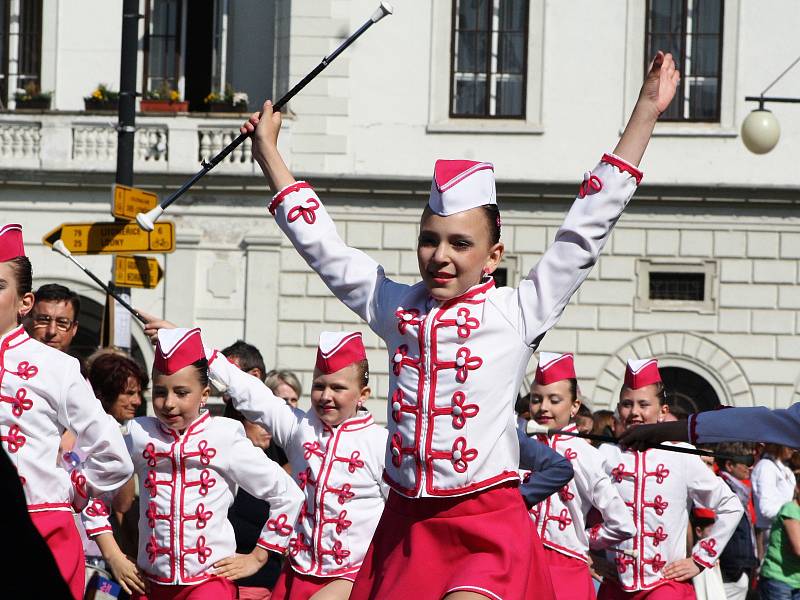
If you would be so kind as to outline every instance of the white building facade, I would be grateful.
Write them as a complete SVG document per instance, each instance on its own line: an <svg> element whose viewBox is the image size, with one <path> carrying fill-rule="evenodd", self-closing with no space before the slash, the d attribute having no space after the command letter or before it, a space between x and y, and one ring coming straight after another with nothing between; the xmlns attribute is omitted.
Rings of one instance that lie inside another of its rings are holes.
<svg viewBox="0 0 800 600"><path fill-rule="evenodd" d="M317 188L347 241L377 257L393 277L412 282L418 274L414 249L418 219L425 204L435 158L483 159L495 163L506 251L503 274L511 284L531 268L555 234L586 170L614 146L635 101L653 47L675 48L684 74L678 101L658 127L642 166L646 177L596 267L540 349L575 353L581 389L595 408L614 407L626 359L656 355L685 408L709 408L716 404L786 406L800 397L800 106L770 105L781 123L783 137L773 152L758 157L745 150L737 130L752 106L743 97L757 94L800 54L790 43L800 23L794 2L615 0L603 3L532 0L397 0L394 15L380 22L290 103L280 143L292 170ZM116 148L115 114L83 110L83 101L100 81L118 90L122 0L0 0L4 12L2 103L12 108L0 113L0 202L4 222L22 222L37 284L56 281L78 290L88 302L82 325L87 336L96 332L102 295L75 269L41 243L42 236L64 222L109 221ZM266 95L283 93L372 13L373 0L141 0L139 91L172 88L191 103L188 113L137 113L135 185L165 196L236 135L242 114L210 113L202 98L226 86L248 93L252 111ZM366 329L326 289L281 236L266 209L270 193L246 145L190 191L165 217L176 222L177 251L158 256L166 276L155 290L133 290L134 305L183 325L198 324L217 347L242 338L260 348L269 366L296 370L309 385L318 333L326 329ZM385 348L368 332L376 417L383 418L388 381ZM14 102L14 89L31 81L52 94L50 110L26 110ZM800 96L800 67L770 89L770 96ZM89 256L83 262L103 277L110 273L111 257ZM134 341L148 364L153 355L137 323L132 324Z"/></svg>

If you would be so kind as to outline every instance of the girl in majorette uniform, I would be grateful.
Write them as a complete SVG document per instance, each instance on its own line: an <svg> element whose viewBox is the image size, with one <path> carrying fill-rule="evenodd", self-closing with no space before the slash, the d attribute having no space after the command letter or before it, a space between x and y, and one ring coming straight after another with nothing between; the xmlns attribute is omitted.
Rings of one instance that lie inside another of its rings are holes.
<svg viewBox="0 0 800 600"><path fill-rule="evenodd" d="M544 431L537 436L539 440L570 460L575 473L574 479L550 497L530 511L542 541L556 595L559 600L581 600L594 599L596 595L589 567L589 550L602 550L635 536L636 529L629 510L607 475L603 457L588 441L573 436L556 434L549 438ZM578 428L573 421L580 405L577 395L577 383L573 355L541 352L530 395L531 418L542 428L576 432ZM602 522L587 529L587 517L592 509L602 517Z"/></svg>
<svg viewBox="0 0 800 600"><path fill-rule="evenodd" d="M305 412L292 407L275 395L259 380L223 360L212 361L210 373L213 380L222 384L234 405L247 419L268 429L287 455L295 477L305 497L295 535L290 541L289 562L273 590L272 600L347 599L383 510L388 489L381 479L388 432L377 424L363 406L370 395L368 365L360 332L324 332L320 335L311 393L311 409Z"/></svg>
<svg viewBox="0 0 800 600"><path fill-rule="evenodd" d="M678 78L671 56L658 54L615 155L605 155L593 172L586 172L579 194L553 244L518 288L496 288L491 275L503 256L492 164L445 160L436 163L430 201L422 216L417 248L422 283L407 286L390 280L377 262L342 241L330 216L309 184L295 181L276 149L281 118L269 102L242 127L242 132L255 132L253 152L276 195L269 207L277 222L307 262L340 300L359 315L387 343L390 365L389 434L384 478L393 489L350 598L496 598L551 597L549 575L541 559L542 548L529 542L537 537L518 490L519 451L513 407L527 362L543 335L556 323L566 305L588 273L640 179L639 163L657 118L673 97Z"/></svg>
<svg viewBox="0 0 800 600"><path fill-rule="evenodd" d="M82 598L84 590L84 556L81 542L73 517L73 507L82 508L90 495L113 492L131 477L132 466L117 424L105 411L82 376L76 359L29 337L19 322L33 307L31 264L25 255L21 225L9 224L0 228L0 442L18 472L32 521L51 549L60 571L75 598ZM77 434L76 448L87 457L82 466L67 473L58 457L60 436L68 428Z"/></svg>
<svg viewBox="0 0 800 600"><path fill-rule="evenodd" d="M625 450L614 444L605 444L600 447L609 476L630 509L637 528L636 537L617 546L615 560L618 579L605 578L598 594L599 600L688 600L696 597L690 580L702 569L713 567L738 524L744 510L738 498L697 456L658 449L641 451ZM668 413L665 391L655 359L628 361L617 410L623 425L628 428L658 422ZM686 558L686 540L689 500L714 511L717 518L706 537L697 541L690 556Z"/></svg>
<svg viewBox="0 0 800 600"><path fill-rule="evenodd" d="M138 417L131 422L125 439L142 487L139 522L138 568L119 550L108 522L108 507L97 498L83 512L87 533L94 537L118 580L134 598L156 600L205 600L234 599L238 596L233 580L250 575L259 569L268 558L268 549L283 553L288 547L304 496L289 475L249 441L240 422L220 417L212 417L203 407L209 395L208 363L227 361L214 355L207 361L199 329L163 329L159 331L154 364L152 400L155 417ZM235 555L235 535L226 514L236 495L237 485L271 504L270 517L265 524L257 546L251 554Z"/></svg>

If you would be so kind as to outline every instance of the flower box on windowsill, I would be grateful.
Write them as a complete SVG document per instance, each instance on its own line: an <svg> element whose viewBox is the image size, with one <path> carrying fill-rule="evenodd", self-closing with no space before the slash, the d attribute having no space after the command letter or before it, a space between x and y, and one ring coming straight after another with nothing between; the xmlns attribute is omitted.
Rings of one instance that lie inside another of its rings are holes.
<svg viewBox="0 0 800 600"><path fill-rule="evenodd" d="M84 98L85 111L89 112L104 111L118 111L118 99L110 100L98 100L94 98Z"/></svg>
<svg viewBox="0 0 800 600"><path fill-rule="evenodd" d="M244 113L248 111L247 102L241 102L238 104L234 104L231 102L221 101L219 102L210 102L206 104L208 112L221 113Z"/></svg>
<svg viewBox="0 0 800 600"><path fill-rule="evenodd" d="M16 100L15 107L16 109L27 110L49 110L51 105L51 98L33 98L35 99L21 100Z"/></svg>
<svg viewBox="0 0 800 600"><path fill-rule="evenodd" d="M140 105L140 110L143 112L187 112L189 107L189 101L183 101L158 100L152 99L142 99Z"/></svg>

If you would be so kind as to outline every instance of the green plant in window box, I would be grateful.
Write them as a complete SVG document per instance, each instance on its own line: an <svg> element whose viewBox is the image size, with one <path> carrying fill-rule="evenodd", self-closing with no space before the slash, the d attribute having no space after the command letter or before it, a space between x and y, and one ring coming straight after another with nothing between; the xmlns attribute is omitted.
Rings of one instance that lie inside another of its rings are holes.
<svg viewBox="0 0 800 600"><path fill-rule="evenodd" d="M239 91L235 91L231 84L225 84L223 93L212 92L207 95L204 100L209 112L247 112L249 99L247 93Z"/></svg>
<svg viewBox="0 0 800 600"><path fill-rule="evenodd" d="M165 83L160 88L153 90L148 90L141 101L139 109L143 112L184 112L188 111L188 101L181 100L181 96L179 91L171 88Z"/></svg>
<svg viewBox="0 0 800 600"><path fill-rule="evenodd" d="M51 105L52 92L42 92L38 84L34 82L30 82L22 89L17 89L14 95L16 109L49 110Z"/></svg>
<svg viewBox="0 0 800 600"><path fill-rule="evenodd" d="M110 90L106 84L99 83L89 96L84 97L85 110L89 111L118 110L119 92Z"/></svg>

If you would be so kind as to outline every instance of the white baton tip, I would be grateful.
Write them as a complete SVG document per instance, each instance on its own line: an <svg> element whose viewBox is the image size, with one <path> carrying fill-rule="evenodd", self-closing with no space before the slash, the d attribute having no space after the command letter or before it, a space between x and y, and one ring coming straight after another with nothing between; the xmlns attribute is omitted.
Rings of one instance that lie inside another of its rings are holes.
<svg viewBox="0 0 800 600"><path fill-rule="evenodd" d="M53 243L52 250L57 252L68 258L71 256L71 252L66 246L62 239L60 239Z"/></svg>
<svg viewBox="0 0 800 600"><path fill-rule="evenodd" d="M164 211L160 204L146 213L139 213L136 217L136 221L143 230L150 232L154 230L155 223Z"/></svg>
<svg viewBox="0 0 800 600"><path fill-rule="evenodd" d="M526 434L530 436L541 434L547 434L549 430L547 427L542 425L531 419L527 422L526 427Z"/></svg>
<svg viewBox="0 0 800 600"><path fill-rule="evenodd" d="M374 24L383 18L388 15L393 14L393 9L392 5L387 2L381 2L380 6L376 10L371 16L371 20Z"/></svg>

